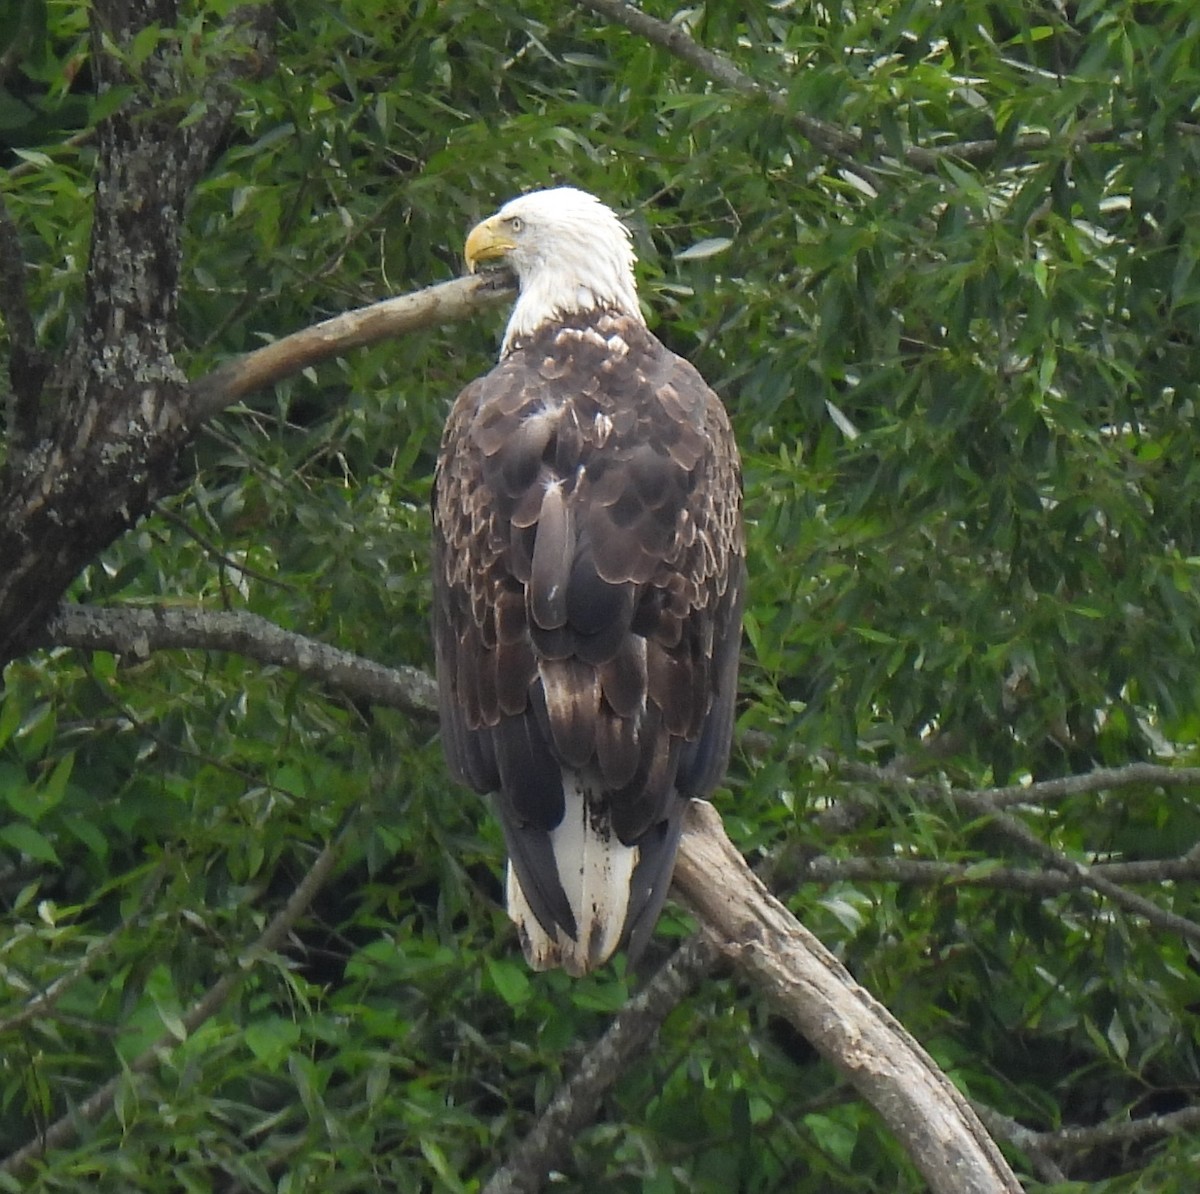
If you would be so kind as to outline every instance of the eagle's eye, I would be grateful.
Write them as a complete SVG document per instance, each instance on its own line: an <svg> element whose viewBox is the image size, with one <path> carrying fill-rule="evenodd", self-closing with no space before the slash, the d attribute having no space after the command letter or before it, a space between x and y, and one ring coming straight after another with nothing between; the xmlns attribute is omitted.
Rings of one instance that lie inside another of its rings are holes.
<svg viewBox="0 0 1200 1194"><path fill-rule="evenodd" d="M520 217L512 216L507 219L507 223L511 231L515 234L521 233L523 226L523 221Z"/></svg>

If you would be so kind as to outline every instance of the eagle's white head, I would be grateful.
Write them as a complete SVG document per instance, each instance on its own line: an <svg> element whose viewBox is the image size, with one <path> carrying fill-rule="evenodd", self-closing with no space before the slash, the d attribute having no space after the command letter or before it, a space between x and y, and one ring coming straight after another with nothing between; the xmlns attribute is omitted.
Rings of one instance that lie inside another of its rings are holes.
<svg viewBox="0 0 1200 1194"><path fill-rule="evenodd" d="M616 311L643 323L633 269L636 260L629 232L613 211L591 194L569 186L527 193L505 204L498 212L473 228L466 241L465 254L468 269L473 272L481 261L505 261L517 274L520 292L509 322L501 350L502 358L511 351L515 341L531 334L544 324L581 311L596 309Z"/></svg>

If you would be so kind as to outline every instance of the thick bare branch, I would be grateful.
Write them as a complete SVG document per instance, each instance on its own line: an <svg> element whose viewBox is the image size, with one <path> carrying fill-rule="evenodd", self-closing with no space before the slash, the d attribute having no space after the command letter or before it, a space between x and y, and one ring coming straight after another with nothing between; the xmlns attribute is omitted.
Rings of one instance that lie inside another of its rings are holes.
<svg viewBox="0 0 1200 1194"><path fill-rule="evenodd" d="M262 933L240 956L239 963L220 978L180 1017L185 1033L190 1036L225 1004L255 964L281 947L289 932L307 910L337 864L347 825L325 846L283 907L272 919ZM79 1104L51 1125L36 1139L30 1141L0 1164L0 1173L18 1175L48 1151L65 1145L76 1137L82 1127L97 1120L111 1109L121 1085L129 1076L150 1070L178 1045L179 1039L169 1031Z"/></svg>
<svg viewBox="0 0 1200 1194"><path fill-rule="evenodd" d="M236 400L346 351L447 322L459 320L484 307L512 297L516 286L507 274L488 274L452 280L333 317L226 363L190 385L191 416L195 422L206 420Z"/></svg>
<svg viewBox="0 0 1200 1194"><path fill-rule="evenodd" d="M42 645L61 645L87 650L101 650L142 658L155 650L192 648L235 652L263 663L289 668L351 695L420 716L434 715L437 707L436 686L428 675L416 668L390 668L304 636L281 629L267 619L245 611L216 611L180 608L99 607L63 605L47 625L39 640Z"/></svg>
<svg viewBox="0 0 1200 1194"><path fill-rule="evenodd" d="M728 839L716 811L706 802L693 802L675 874L676 887L718 938L720 950L777 1005L815 1047L844 1074L885 1119L936 1194L1017 1194L1021 1187L968 1103L911 1036L763 886Z"/></svg>

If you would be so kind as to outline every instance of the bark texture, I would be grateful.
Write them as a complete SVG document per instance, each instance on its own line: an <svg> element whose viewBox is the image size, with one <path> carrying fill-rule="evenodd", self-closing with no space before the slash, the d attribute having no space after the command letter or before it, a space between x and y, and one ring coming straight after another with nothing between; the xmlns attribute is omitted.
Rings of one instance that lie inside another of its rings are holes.
<svg viewBox="0 0 1200 1194"><path fill-rule="evenodd" d="M84 308L78 331L43 389L25 372L19 402L13 404L9 451L0 492L0 665L24 652L80 569L146 512L153 501L175 488L177 456L194 429L185 380L169 343L177 308L181 229L189 196L226 129L234 108L231 79L261 67L266 8L235 11L229 19L242 29L242 54L201 81L189 78L172 31L177 22L176 6L166 0L103 0L91 10L93 54L99 92L129 86L130 97L98 126L94 210ZM138 32L154 22L163 30L157 45L134 74L124 53Z"/></svg>
<svg viewBox="0 0 1200 1194"><path fill-rule="evenodd" d="M692 802L675 872L675 888L718 938L719 948L772 999L812 1044L845 1075L883 1117L936 1194L1018 1194L1022 1187L964 1097L891 1013L852 979L842 964L771 895L726 836L719 815L709 803Z"/></svg>

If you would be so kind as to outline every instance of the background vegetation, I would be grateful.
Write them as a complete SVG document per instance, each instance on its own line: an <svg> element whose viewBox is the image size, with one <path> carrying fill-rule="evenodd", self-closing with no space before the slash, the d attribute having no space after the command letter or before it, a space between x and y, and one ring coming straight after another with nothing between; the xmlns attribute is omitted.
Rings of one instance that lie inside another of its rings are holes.
<svg viewBox="0 0 1200 1194"><path fill-rule="evenodd" d="M520 190L566 181L596 192L629 216L651 326L699 367L729 405L744 453L751 581L736 754L718 806L741 849L770 869L774 888L981 1106L1030 1190L1189 1191L1200 1159L1200 806L1200 584L1200 16L1191 0L665 4L646 4L674 33L664 49L616 3L302 2L278 8L249 56L230 4L78 4L7 0L0 4L2 346L17 369L33 343L51 378L41 410L69 413L66 361L101 371L105 354L80 338L97 301L91 216L115 197L96 182L114 118L210 132L214 79L233 100L189 197L168 349L187 378L332 314L457 275L464 230ZM481 802L449 785L431 717L353 696L238 652L148 650L131 639L121 651L20 650L4 670L0 746L0 1153L15 1155L64 1117L71 1128L43 1157L0 1170L0 1188L16 1190L479 1191L646 975L616 965L583 982L526 972L500 903L500 833ZM427 495L441 424L454 394L493 360L503 316L495 311L311 368L207 422L178 454L173 497L72 571L71 603L251 613L385 664L429 670ZM921 1188L911 1163L845 1083L747 987L711 968L664 1018L654 1044L624 1066L562 1161L560 1189L634 1192L900 1191ZM320 857L329 877L286 934L263 935ZM692 927L668 910L647 973ZM16 373L1 505L16 490Z"/></svg>

